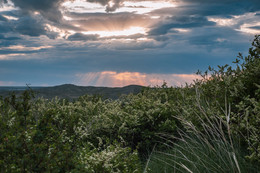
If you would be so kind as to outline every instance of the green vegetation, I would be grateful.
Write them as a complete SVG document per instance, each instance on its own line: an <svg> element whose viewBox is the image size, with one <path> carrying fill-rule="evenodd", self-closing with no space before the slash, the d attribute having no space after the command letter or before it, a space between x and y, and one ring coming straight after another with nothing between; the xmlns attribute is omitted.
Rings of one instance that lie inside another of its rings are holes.
<svg viewBox="0 0 260 173"><path fill-rule="evenodd" d="M88 94L89 95L100 95L105 99L117 99L123 94L128 94L132 93L136 94L140 92L143 87L138 85L131 85L123 87L116 87L112 88L108 87L104 87L82 86L78 86L70 84L63 84L65 85L61 85L52 87L30 87L36 94L36 98L41 98L50 99L50 100L56 97L58 97L61 99L67 99L71 101L78 99L80 96ZM22 95L23 91L27 89L27 87L1 87L0 85L0 95L4 97L4 98L9 96L11 91L15 92L16 95Z"/></svg>
<svg viewBox="0 0 260 173"><path fill-rule="evenodd" d="M35 99L32 91L28 90L18 97L14 95L0 99L0 172L112 172L238 172L259 172L260 168L260 52L260 36L256 36L249 51L249 55L244 57L240 54L235 63L235 67L227 65L221 66L216 70L210 67L205 73L201 73L202 79L184 87L177 88L169 87L165 84L160 87L152 88L144 88L142 92L135 95L131 94L123 96L118 100L102 99L98 96L85 95L72 102L60 99L46 100L42 98Z"/></svg>

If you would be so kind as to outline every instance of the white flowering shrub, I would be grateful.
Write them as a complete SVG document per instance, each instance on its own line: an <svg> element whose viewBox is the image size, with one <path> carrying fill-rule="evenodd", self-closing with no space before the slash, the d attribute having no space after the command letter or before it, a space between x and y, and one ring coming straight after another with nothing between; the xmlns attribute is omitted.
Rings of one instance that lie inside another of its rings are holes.
<svg viewBox="0 0 260 173"><path fill-rule="evenodd" d="M79 163L76 169L71 172L73 172L106 173L137 173L142 172L142 167L140 163L137 151L131 151L131 148L127 147L123 147L118 143L117 142L107 146L103 146L98 148L82 148L81 151L78 156L78 163Z"/></svg>

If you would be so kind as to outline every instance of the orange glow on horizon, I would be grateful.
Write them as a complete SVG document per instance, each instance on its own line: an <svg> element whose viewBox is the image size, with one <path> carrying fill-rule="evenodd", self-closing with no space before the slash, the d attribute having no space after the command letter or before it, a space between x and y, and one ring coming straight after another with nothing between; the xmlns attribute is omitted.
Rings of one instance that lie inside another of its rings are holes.
<svg viewBox="0 0 260 173"><path fill-rule="evenodd" d="M194 79L198 79L201 78L197 75L193 74L151 74L135 72L122 72L108 71L104 71L102 72L92 72L84 74L77 74L76 77L78 78L78 82L80 85L97 86L98 86L121 87L129 85L155 86L162 85L165 80L169 86L181 86L186 84L184 83L192 83Z"/></svg>

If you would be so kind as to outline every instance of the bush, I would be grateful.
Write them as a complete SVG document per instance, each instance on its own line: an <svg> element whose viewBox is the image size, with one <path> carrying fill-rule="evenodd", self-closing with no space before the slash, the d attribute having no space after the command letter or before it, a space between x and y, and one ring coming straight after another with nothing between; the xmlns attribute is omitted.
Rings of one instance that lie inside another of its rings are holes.
<svg viewBox="0 0 260 173"><path fill-rule="evenodd" d="M122 147L120 143L114 142L115 143L104 147L105 146L100 146L99 148L87 147L81 149L81 151L78 156L77 161L78 159L78 164L76 169L71 172L73 172L106 173L130 173L128 172L135 173L140 173L142 169L141 164L139 160L137 151L132 152L130 148L126 147ZM101 144L99 145L102 145L102 139L100 139Z"/></svg>
<svg viewBox="0 0 260 173"><path fill-rule="evenodd" d="M253 160L258 160L260 163L260 143L255 141L260 141L260 118L259 114L260 100L260 35L256 35L251 47L249 50L249 56L243 57L241 53L235 61L236 68L234 70L230 65L220 66L218 70L216 70L209 68L209 71L202 75L203 79L194 84L196 87L200 88L205 95L205 99L207 100L207 104L211 105L211 107L216 107L217 104L226 109L231 109L231 128L232 132L240 137L241 142L245 142L251 154L247 157ZM230 103L230 108L225 108L226 103ZM210 77L206 76L210 73Z"/></svg>
<svg viewBox="0 0 260 173"><path fill-rule="evenodd" d="M152 152L148 160L145 172L199 172L235 172L233 173L242 172L258 172L260 169L258 165L253 162L248 161L245 157L247 153L232 134L230 130L230 112L224 112L225 119L222 119L221 116L216 114L215 116L209 115L205 112L206 108L202 105L203 102L199 97L197 106L201 108L201 112L196 117L200 123L200 126L194 125L190 120L183 118L184 116L179 115L179 119L185 129L178 128L178 135L160 134L161 141L165 146L165 150L159 150L157 149Z"/></svg>

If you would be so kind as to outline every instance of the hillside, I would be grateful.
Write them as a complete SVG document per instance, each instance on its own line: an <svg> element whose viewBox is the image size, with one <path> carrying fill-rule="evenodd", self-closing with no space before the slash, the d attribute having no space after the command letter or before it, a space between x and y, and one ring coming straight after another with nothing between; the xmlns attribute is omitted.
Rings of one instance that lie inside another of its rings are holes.
<svg viewBox="0 0 260 173"><path fill-rule="evenodd" d="M47 99L51 99L55 97L63 98L70 99L68 100L76 99L81 96L86 94L91 95L100 95L104 97L105 98L115 99L119 98L122 94L129 94L131 93L136 94L141 91L141 89L144 87L136 85L131 85L123 87L103 87L83 86L78 86L71 84L65 84L63 85L56 86L50 87L31 87L32 90L36 92L36 97L42 97ZM14 92L18 94L18 95L22 93L22 91L26 89L28 87L0 87L0 96L7 97L10 92Z"/></svg>

